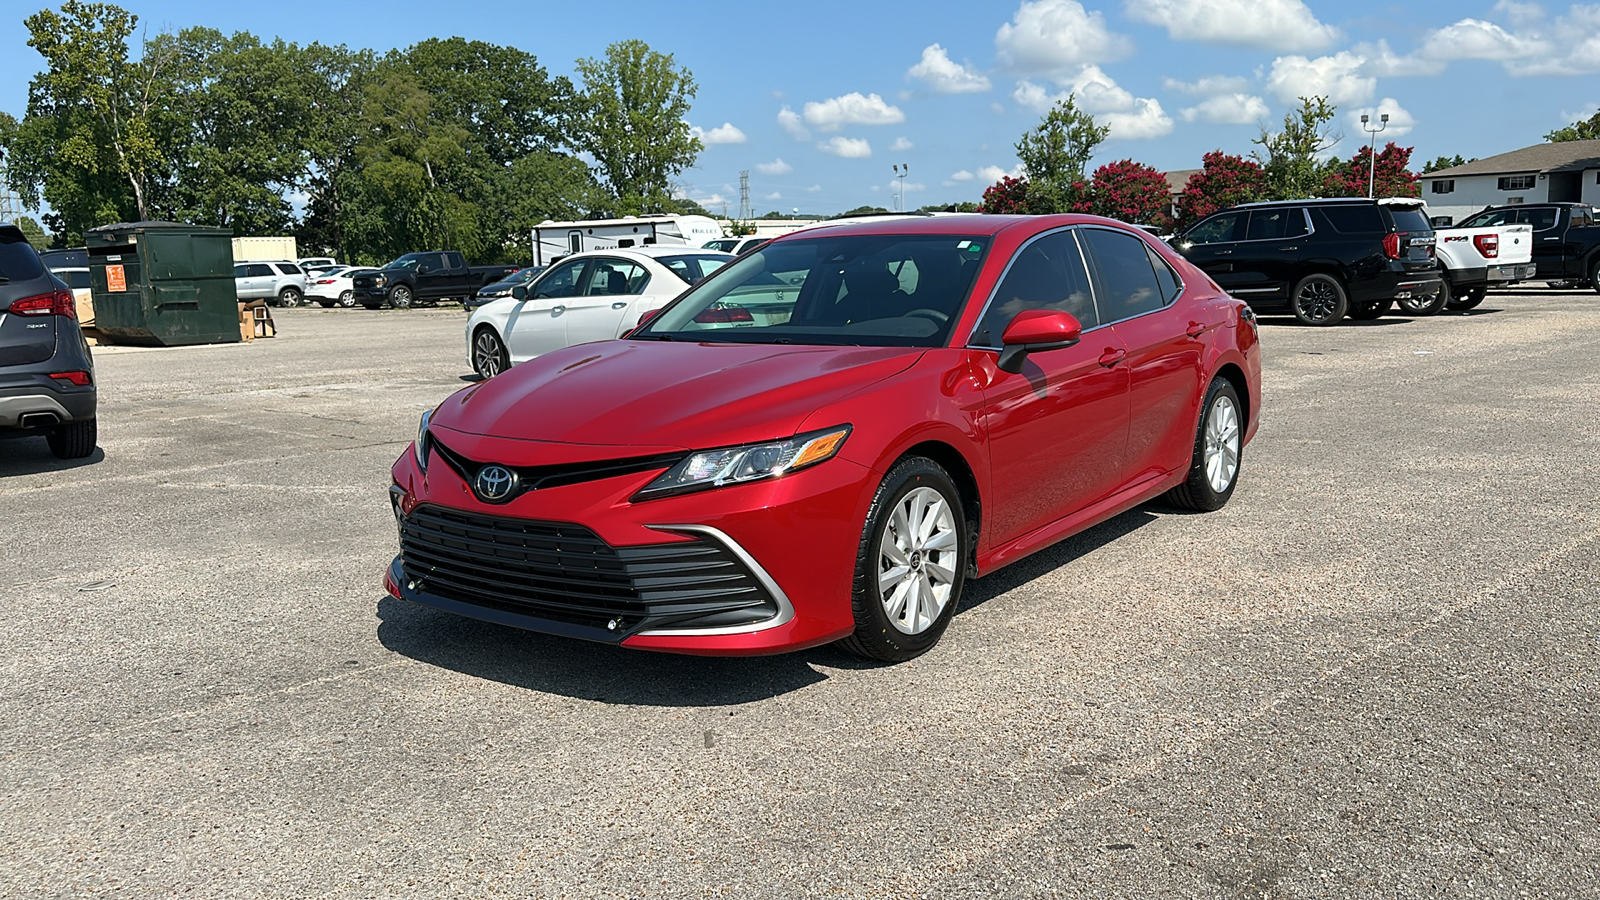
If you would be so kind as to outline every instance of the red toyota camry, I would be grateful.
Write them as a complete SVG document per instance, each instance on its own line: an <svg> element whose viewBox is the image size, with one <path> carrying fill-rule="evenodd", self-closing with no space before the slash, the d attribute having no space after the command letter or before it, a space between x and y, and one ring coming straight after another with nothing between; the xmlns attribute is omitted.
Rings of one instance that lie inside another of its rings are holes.
<svg viewBox="0 0 1600 900"><path fill-rule="evenodd" d="M951 622L966 583L1159 495L1182 507L1213 511L1229 501L1261 408L1258 338L1250 310L1161 243L1128 225L1093 217L939 216L820 228L781 238L721 269L623 339L579 345L540 357L455 394L422 419L417 439L393 466L392 500L401 542L385 582L394 597L497 623L640 649L718 655L775 653L834 641L869 658L904 661L933 647Z"/></svg>

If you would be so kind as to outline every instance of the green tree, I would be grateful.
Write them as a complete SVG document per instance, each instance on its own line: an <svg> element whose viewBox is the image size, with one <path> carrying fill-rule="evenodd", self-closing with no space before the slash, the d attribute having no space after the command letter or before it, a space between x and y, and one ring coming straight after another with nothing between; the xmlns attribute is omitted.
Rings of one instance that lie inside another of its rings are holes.
<svg viewBox="0 0 1600 900"><path fill-rule="evenodd" d="M979 204L971 201L963 201L954 203L926 205L919 208L917 212L939 212L962 213L972 213L978 211Z"/></svg>
<svg viewBox="0 0 1600 900"><path fill-rule="evenodd" d="M1476 159L1470 160L1466 159L1458 154L1453 157L1440 156L1432 161L1425 164L1422 170L1424 174L1456 166L1463 165Z"/></svg>
<svg viewBox="0 0 1600 900"><path fill-rule="evenodd" d="M830 217L831 218L840 218L889 213L888 209L876 206L861 206Z"/></svg>
<svg viewBox="0 0 1600 900"><path fill-rule="evenodd" d="M1600 139L1600 111L1598 111L1588 119L1575 122L1570 125L1546 134L1544 139L1548 142L1561 142Z"/></svg>
<svg viewBox="0 0 1600 900"><path fill-rule="evenodd" d="M690 72L675 63L672 56L653 52L645 42L634 39L610 44L603 59L583 58L575 64L583 83L575 101L571 139L576 149L591 154L600 172L600 177L613 202L612 214L627 215L664 209L671 198L670 181L694 163L703 145L691 132L686 117L698 88Z"/></svg>
<svg viewBox="0 0 1600 900"><path fill-rule="evenodd" d="M20 229L31 246L37 251L49 249L51 242L51 237L37 221L27 216L18 216L14 224Z"/></svg>
<svg viewBox="0 0 1600 900"><path fill-rule="evenodd" d="M1253 141L1264 149L1254 155L1264 168L1268 199L1294 199L1318 196L1329 167L1318 157L1343 139L1343 135L1329 130L1337 110L1324 96L1300 97L1300 107L1285 116L1282 130L1275 133L1262 129L1260 137Z"/></svg>
<svg viewBox="0 0 1600 900"><path fill-rule="evenodd" d="M57 230L79 234L87 226L126 217L129 207L138 218L150 218L158 207L159 178L169 168L168 146L172 120L164 105L172 95L172 70L177 62L163 42L146 44L138 62L130 62L128 42L138 17L112 4L67 0L59 12L45 9L23 21L30 33L29 45L43 55L47 69L31 80L28 113L15 144L18 168L12 182L30 208L38 208L41 197L58 211Z"/></svg>
<svg viewBox="0 0 1600 900"><path fill-rule="evenodd" d="M1074 211L1086 202L1086 167L1095 149L1109 134L1109 127L1097 125L1092 115L1077 108L1074 95L1070 95L1047 112L1040 124L1022 136L1015 146L1028 184L1027 192L1032 210L1038 214Z"/></svg>
<svg viewBox="0 0 1600 900"><path fill-rule="evenodd" d="M316 100L316 115L301 123L298 132L305 155L306 168L299 180L308 198L304 215L294 231L302 247L334 254L338 259L353 259L354 249L343 231L341 183L343 175L356 167L356 149L363 136L356 126L363 108L365 82L378 65L371 50L352 51L342 45L334 47L314 43L302 49L299 62L306 76L311 79Z"/></svg>

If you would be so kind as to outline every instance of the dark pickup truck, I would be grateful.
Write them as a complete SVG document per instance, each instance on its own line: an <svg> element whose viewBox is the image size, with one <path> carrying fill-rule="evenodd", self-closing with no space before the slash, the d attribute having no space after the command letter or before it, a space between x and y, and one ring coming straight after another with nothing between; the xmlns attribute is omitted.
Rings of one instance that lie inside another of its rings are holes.
<svg viewBox="0 0 1600 900"><path fill-rule="evenodd" d="M1466 219L1459 227L1466 228L1508 224L1530 224L1533 228L1533 261L1536 267L1534 279L1565 284L1588 285L1600 292L1600 225L1596 224L1596 211L1588 205L1575 203L1547 203L1492 207Z"/></svg>
<svg viewBox="0 0 1600 900"><path fill-rule="evenodd" d="M430 251L405 254L375 272L358 274L351 281L355 301L372 310L387 304L395 308L408 308L419 302L435 302L448 299L465 300L472 297L480 286L498 281L515 270L516 266L467 266L461 253L454 251Z"/></svg>

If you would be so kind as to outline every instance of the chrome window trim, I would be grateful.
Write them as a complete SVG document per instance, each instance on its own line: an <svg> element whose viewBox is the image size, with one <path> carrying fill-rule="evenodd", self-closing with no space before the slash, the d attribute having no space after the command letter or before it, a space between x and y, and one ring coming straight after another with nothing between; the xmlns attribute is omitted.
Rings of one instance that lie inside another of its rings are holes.
<svg viewBox="0 0 1600 900"><path fill-rule="evenodd" d="M637 636L720 636L760 632L786 624L794 618L795 612L792 603L780 586L750 553L725 532L711 526L676 524L672 525L647 525L649 529L658 531L700 534L720 543L746 565L757 580L771 595L779 610L772 618L749 624L709 628L664 628L641 632Z"/></svg>
<svg viewBox="0 0 1600 900"><path fill-rule="evenodd" d="M1083 267L1091 300L1095 305L1097 320L1099 316L1098 300L1082 245L1077 239L1076 230L1089 226L1080 225L1067 225L1038 233L1018 246L997 279L974 324L974 332L983 321L1011 270L1024 251L1033 243L1046 237L1066 232L1070 233L1077 248ZM1002 345L990 346L973 343L973 335L969 335L969 341L964 345L964 349L988 350L998 352L1003 349ZM1085 329L1082 334L1087 334L1109 326L1113 323L1099 323L1092 328Z"/></svg>
<svg viewBox="0 0 1600 900"><path fill-rule="evenodd" d="M1240 239L1199 244L1189 241L1194 246L1211 246L1223 244L1261 243L1271 241L1280 241L1291 240L1309 237L1317 233L1314 223L1309 215L1309 204L1296 207L1302 212L1307 230L1303 234L1290 237L1264 238L1254 239ZM1241 211L1247 214L1246 226L1248 234L1248 215L1258 210L1254 207L1246 209L1238 208L1223 212L1232 212Z"/></svg>
<svg viewBox="0 0 1600 900"><path fill-rule="evenodd" d="M1172 308L1187 286L1174 268L1173 272L1179 284L1179 292L1169 301L1165 302L1158 308L1119 319L1106 323L1102 326L1113 326ZM1101 225L1085 225L1079 227L1087 229L1093 228L1123 234L1129 234L1143 241L1148 245L1149 240L1141 235L1135 234L1124 230ZM1094 285L1095 273L1090 271L1091 290L1096 296L1096 307L1098 311L1097 289ZM1079 242L1080 254L1084 253L1081 241ZM1087 268L1089 263L1085 253L1084 261Z"/></svg>

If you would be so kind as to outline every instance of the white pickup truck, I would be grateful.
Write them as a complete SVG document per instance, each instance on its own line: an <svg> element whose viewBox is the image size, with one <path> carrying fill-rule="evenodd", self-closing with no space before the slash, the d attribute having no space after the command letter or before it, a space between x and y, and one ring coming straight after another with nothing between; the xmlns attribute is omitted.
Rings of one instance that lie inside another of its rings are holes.
<svg viewBox="0 0 1600 900"><path fill-rule="evenodd" d="M1533 228L1528 223L1470 228L1444 228L1436 230L1436 255L1443 267L1443 294L1447 308L1458 310L1473 309L1482 302L1489 286L1502 286L1533 278L1536 270L1533 260Z"/></svg>

